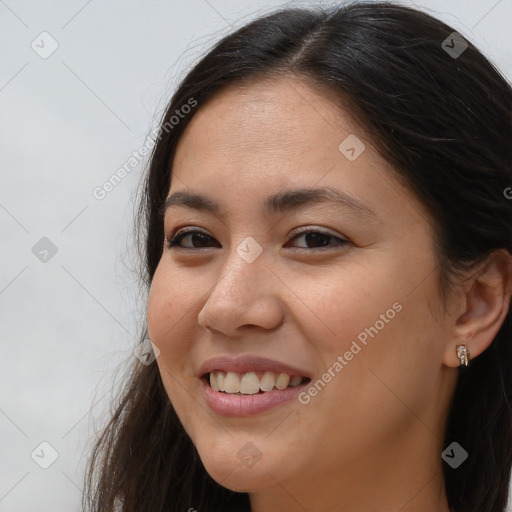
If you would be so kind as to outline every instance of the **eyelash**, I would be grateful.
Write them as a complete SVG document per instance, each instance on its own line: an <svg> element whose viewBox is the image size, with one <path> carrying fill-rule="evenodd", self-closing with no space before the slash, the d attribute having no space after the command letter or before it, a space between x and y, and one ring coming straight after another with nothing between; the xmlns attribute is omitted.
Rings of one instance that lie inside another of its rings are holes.
<svg viewBox="0 0 512 512"><path fill-rule="evenodd" d="M176 249L182 251L198 250L203 249L200 247L181 247L179 244L185 236L192 235L201 235L208 238L214 238L205 233L194 229L183 229L174 233L170 239L165 238L165 244L168 249ZM308 229L305 230L293 232L291 240L297 237L311 233L324 235L329 238L337 240L337 244L331 244L326 248L340 246L344 246L350 242L347 240L336 236L316 229ZM315 248L299 247L295 249L312 251L319 250L326 250L325 246L321 247L313 247Z"/></svg>

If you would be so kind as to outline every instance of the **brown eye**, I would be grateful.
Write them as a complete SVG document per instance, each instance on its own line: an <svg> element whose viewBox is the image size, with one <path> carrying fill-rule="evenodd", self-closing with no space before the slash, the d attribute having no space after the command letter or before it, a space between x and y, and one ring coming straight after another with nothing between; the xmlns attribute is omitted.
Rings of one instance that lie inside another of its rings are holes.
<svg viewBox="0 0 512 512"><path fill-rule="evenodd" d="M170 248L177 247L187 249L193 249L205 247L210 247L209 242L210 240L214 240L213 238L200 231L194 230L187 231L182 231L180 232L170 240L168 242L168 247ZM184 246L182 243L183 239L187 241ZM219 247L221 245L216 245Z"/></svg>
<svg viewBox="0 0 512 512"><path fill-rule="evenodd" d="M298 248L310 248L314 249L319 248L333 246L340 246L345 245L348 241L325 232L310 230L309 231L305 231L294 236L292 240L303 238L305 244L306 245ZM333 240L337 243L329 243L330 240Z"/></svg>

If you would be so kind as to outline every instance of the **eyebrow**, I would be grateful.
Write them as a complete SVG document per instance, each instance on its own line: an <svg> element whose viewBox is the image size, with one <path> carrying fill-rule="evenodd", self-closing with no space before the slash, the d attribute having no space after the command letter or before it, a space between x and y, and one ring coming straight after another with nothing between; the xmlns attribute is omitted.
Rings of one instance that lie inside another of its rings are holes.
<svg viewBox="0 0 512 512"><path fill-rule="evenodd" d="M331 187L315 188L316 189L305 188L283 191L272 195L265 199L264 204L265 210L270 214L275 215L280 213L298 210L316 204L333 204L350 209L356 213L379 219L378 215L364 203L357 199L341 191ZM223 210L219 203L203 195L196 193L184 191L178 191L168 197L163 205L162 210L163 215L170 207L180 206L210 212L218 216L223 216Z"/></svg>

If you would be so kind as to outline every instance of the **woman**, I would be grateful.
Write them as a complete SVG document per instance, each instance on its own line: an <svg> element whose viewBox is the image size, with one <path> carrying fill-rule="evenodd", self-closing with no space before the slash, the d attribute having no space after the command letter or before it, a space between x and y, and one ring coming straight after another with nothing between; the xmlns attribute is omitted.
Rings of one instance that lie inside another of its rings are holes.
<svg viewBox="0 0 512 512"><path fill-rule="evenodd" d="M445 24L424 13L389 3L355 3L328 10L286 9L258 19L223 39L189 72L169 103L152 157L140 210L146 284L149 289L146 332L159 356L154 364L135 366L114 415L93 451L84 506L93 511L301 511L504 512L512 462L511 373L504 370L511 360L512 327L510 318L512 230L512 126L512 91L509 83L469 41Z"/></svg>

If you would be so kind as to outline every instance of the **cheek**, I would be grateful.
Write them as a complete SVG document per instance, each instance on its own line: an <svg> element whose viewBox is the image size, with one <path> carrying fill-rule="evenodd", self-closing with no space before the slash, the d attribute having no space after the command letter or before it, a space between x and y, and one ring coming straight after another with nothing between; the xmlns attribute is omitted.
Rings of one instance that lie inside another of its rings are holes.
<svg viewBox="0 0 512 512"><path fill-rule="evenodd" d="M159 265L152 281L147 304L147 323L149 338L159 348L160 352L157 362L164 385L173 404L179 400L182 386L189 381L195 381L195 375L191 363L191 350L193 349L194 331L196 323L193 319L197 312L200 296L196 296L193 287L174 272L166 271L163 265Z"/></svg>
<svg viewBox="0 0 512 512"><path fill-rule="evenodd" d="M326 371L330 369L337 377L324 374L329 389L318 402L324 406L338 402L343 417L343 410L358 411L368 421L367 412L381 410L385 416L400 399L414 407L422 403L428 393L432 391L428 384L439 370L439 363L446 332L433 318L429 305L438 300L434 273L412 292L412 283L420 282L424 276L415 274L414 268L409 274L405 265L400 272L392 262L381 261L368 267L364 272L355 268L334 274L328 279L318 280L318 276L296 281L301 284L294 291L308 307L307 313L309 320L303 323L305 333L313 345ZM339 355L344 359L340 364Z"/></svg>
<svg viewBox="0 0 512 512"><path fill-rule="evenodd" d="M195 381L195 376L190 363L190 352L193 346L193 331L187 332L187 328L194 324L187 315L195 314L194 309L194 303L198 301L190 287L186 285L179 277L168 271L160 264L153 278L147 302L147 321L148 333L151 340L161 351L156 361L166 392L185 429L189 435L193 434L190 429L193 423L191 419L195 412L196 404L190 400L190 394L186 392Z"/></svg>
<svg viewBox="0 0 512 512"><path fill-rule="evenodd" d="M396 320L402 305L396 303L402 294L398 281L388 277L391 273L382 271L384 264L373 266L381 271L363 271L360 267L352 266L343 269L335 268L330 272L310 276L306 278L302 275L294 280L294 313L297 318L301 318L302 325L307 333L307 337L323 359L325 364L332 363L332 359L350 349L352 342L359 339L363 343L375 333L375 323L378 331L388 330L388 326Z"/></svg>
<svg viewBox="0 0 512 512"><path fill-rule="evenodd" d="M147 303L147 322L150 339L162 350L168 348L179 329L180 323L194 310L194 305L198 300L194 293L194 289L190 286L190 282L187 282L178 275L167 270L165 263L160 262L152 281Z"/></svg>

